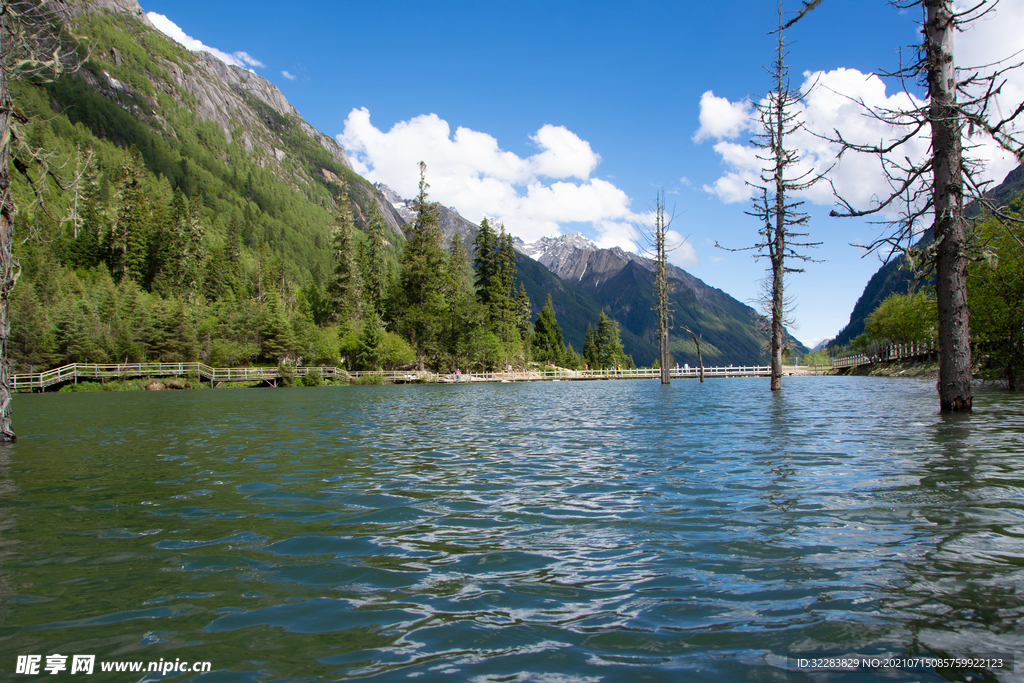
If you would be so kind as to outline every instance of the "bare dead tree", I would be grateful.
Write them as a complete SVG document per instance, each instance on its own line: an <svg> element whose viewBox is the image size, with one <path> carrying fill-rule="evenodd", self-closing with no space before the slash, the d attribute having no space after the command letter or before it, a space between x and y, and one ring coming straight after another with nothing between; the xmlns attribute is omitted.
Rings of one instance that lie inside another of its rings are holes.
<svg viewBox="0 0 1024 683"><path fill-rule="evenodd" d="M693 337L698 357L699 375L700 383L704 383L704 368L700 346L700 340L702 339L702 335L699 337L687 326L683 328Z"/></svg>
<svg viewBox="0 0 1024 683"><path fill-rule="evenodd" d="M79 66L80 62L75 45L64 29L64 18L67 14L67 6L59 0L0 0L0 441L14 441L16 437L11 426L11 379L7 348L10 331L9 298L20 274L20 265L13 255L16 209L12 195L9 168L12 162L17 170L30 179L28 164L35 156L30 154L28 160L18 153L23 137L20 132L29 119L13 106L9 84L18 80L39 83L51 81Z"/></svg>
<svg viewBox="0 0 1024 683"><path fill-rule="evenodd" d="M798 151L787 146L787 139L804 127L800 119L800 106L805 94L790 84L782 9L779 5L775 57L769 72L772 82L772 90L764 100L755 104L761 130L751 142L760 150L758 157L764 164L759 183L754 185L753 207L747 214L757 218L761 224L758 242L751 247L726 250L735 251L753 250L755 258L768 258L770 264L768 282L770 292L765 305L767 316L770 320L770 338L771 391L781 390L783 356L788 309L785 288L785 275L805 271L790 265L794 260L805 262L814 260L802 250L822 244L805 241L809 233L798 231L808 224L809 216L798 209L803 202L792 198L795 193L808 189L823 178L813 170L799 171L800 157Z"/></svg>
<svg viewBox="0 0 1024 683"><path fill-rule="evenodd" d="M647 244L638 244L646 258L655 265L655 288L658 301L655 308L658 314L659 361L661 384L666 385L670 384L671 360L670 347L670 320L669 289L667 271L667 261L668 253L681 247L683 243L673 246L668 245L667 236L673 217L666 218L665 209L664 192L660 191L656 196L654 224L648 228L640 224L633 227Z"/></svg>
<svg viewBox="0 0 1024 683"><path fill-rule="evenodd" d="M863 217L899 209L899 219L882 221L889 227L884 235L868 246L869 251L888 249L887 259L903 253L916 268L935 269L940 363L938 389L941 412L971 411L972 405L972 366L967 298L967 268L971 258L980 256L963 208L973 199L1013 230L1011 215L984 197L985 182L980 181L980 167L965 155L969 135L981 130L1003 148L1024 161L1024 144L1019 124L1024 104L1018 103L1003 115L998 100L1010 70L1020 67L1020 63L1002 63L965 68L955 65L953 35L995 9L998 0L978 0L966 9L957 12L953 0L893 0L889 3L898 9L921 8L923 40L912 63L884 76L899 78L908 93L916 86L926 89L926 101L918 108L890 109L871 107L860 101L868 114L897 131L891 139L878 143L862 143L846 139L838 129L830 136L840 147L839 157L850 151L876 155L891 192L876 199L869 208L856 207L838 195L834 216ZM930 137L930 151L923 160L911 159L902 149L918 136ZM914 248L930 219L933 240L924 248Z"/></svg>

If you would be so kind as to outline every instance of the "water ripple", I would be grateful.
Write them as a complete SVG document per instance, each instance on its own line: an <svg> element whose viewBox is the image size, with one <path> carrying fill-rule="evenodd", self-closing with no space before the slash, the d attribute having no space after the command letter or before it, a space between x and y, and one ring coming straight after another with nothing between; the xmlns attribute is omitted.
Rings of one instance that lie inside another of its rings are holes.
<svg viewBox="0 0 1024 683"><path fill-rule="evenodd" d="M786 668L790 651L966 654L1024 652L1024 418L1020 396L982 393L973 416L938 416L933 388L926 382L847 378L793 378L780 395L767 392L762 380L717 380L706 383L615 382L194 392L171 395L28 396L18 402L26 423L5 467L15 491L3 499L10 524L0 582L13 598L0 640L10 653L81 652L108 658L211 660L220 680L334 680L346 678L494 681L556 681L804 679ZM892 672L892 680L945 680L934 672Z"/></svg>

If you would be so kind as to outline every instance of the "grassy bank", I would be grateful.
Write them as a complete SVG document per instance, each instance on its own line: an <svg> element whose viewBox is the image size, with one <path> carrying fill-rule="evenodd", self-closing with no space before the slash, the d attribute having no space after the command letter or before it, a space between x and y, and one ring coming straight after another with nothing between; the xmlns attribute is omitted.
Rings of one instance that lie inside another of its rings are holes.
<svg viewBox="0 0 1024 683"><path fill-rule="evenodd" d="M903 360L880 362L870 364L838 369L833 371L835 375L858 376L905 377L913 378L938 379L938 360Z"/></svg>

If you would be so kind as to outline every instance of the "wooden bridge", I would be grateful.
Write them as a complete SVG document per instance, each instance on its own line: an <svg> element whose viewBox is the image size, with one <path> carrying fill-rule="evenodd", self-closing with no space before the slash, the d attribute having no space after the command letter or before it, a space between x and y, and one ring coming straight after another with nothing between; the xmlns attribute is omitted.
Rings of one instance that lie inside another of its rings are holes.
<svg viewBox="0 0 1024 683"><path fill-rule="evenodd" d="M840 368L851 367L889 361L916 359L930 356L938 353L938 344L934 339L902 344L879 344L869 353L856 354L833 359L831 364L833 368Z"/></svg>
<svg viewBox="0 0 1024 683"><path fill-rule="evenodd" d="M12 375L12 388L16 391L44 391L48 388L84 381L106 381L141 378L196 377L214 387L240 382L262 382L275 387L284 376L304 377L313 373L322 379L337 379L376 376L389 383L420 383L561 381L660 379L660 370L649 368L578 371L568 370L512 370L504 372L449 374L412 371L351 372L335 367L290 367L284 370L278 367L215 368L201 363L70 364L41 373ZM703 369L706 378L770 376L769 366L724 366ZM823 374L828 367L787 366L784 373L790 375ZM672 368L671 377L675 379L695 379L699 377L698 368Z"/></svg>

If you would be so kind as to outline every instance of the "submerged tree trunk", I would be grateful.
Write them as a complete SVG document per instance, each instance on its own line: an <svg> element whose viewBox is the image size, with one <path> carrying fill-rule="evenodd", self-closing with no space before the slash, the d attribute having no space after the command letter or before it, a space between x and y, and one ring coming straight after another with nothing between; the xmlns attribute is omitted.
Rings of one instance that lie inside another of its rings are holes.
<svg viewBox="0 0 1024 683"><path fill-rule="evenodd" d="M940 407L941 412L971 411L972 407L972 390L971 355L967 296L967 233L963 202L964 192L960 116L957 108L956 75L953 56L953 10L951 0L926 0L925 40L930 104L929 115L932 135L933 173L934 232L936 244L936 294L938 306L938 331L940 351L939 383Z"/></svg>
<svg viewBox="0 0 1024 683"><path fill-rule="evenodd" d="M784 204L781 198L785 190L780 186L777 190L781 197L777 202L776 224L774 238L774 246L771 252L772 276L771 365L771 372L770 391L781 391L782 363L785 312L784 307L784 263L782 255L785 247L785 219Z"/></svg>
<svg viewBox="0 0 1024 683"><path fill-rule="evenodd" d="M656 272L656 287L658 298L658 322L660 377L662 385L669 385L671 380L670 375L671 356L669 349L669 315L667 269L666 233L667 229L664 213L664 200L663 195L659 195L656 200L655 234L657 267Z"/></svg>
<svg viewBox="0 0 1024 683"><path fill-rule="evenodd" d="M700 340L694 332L687 327L686 326L686 331L690 333L694 340L698 357L698 362L700 383L704 383L704 368L700 346Z"/></svg>

